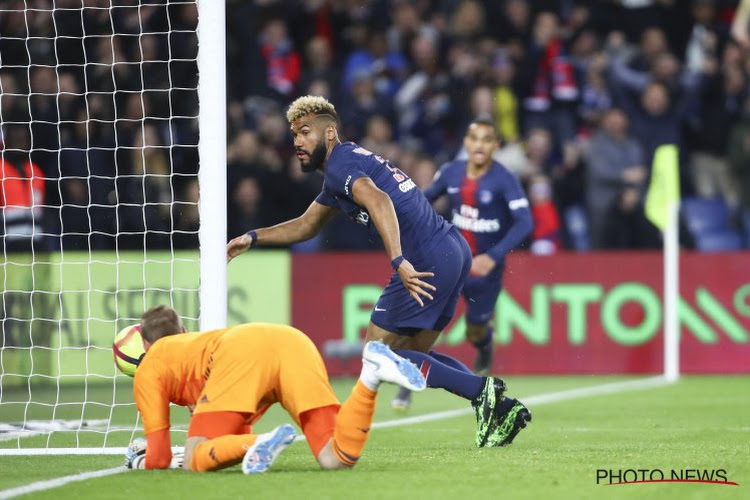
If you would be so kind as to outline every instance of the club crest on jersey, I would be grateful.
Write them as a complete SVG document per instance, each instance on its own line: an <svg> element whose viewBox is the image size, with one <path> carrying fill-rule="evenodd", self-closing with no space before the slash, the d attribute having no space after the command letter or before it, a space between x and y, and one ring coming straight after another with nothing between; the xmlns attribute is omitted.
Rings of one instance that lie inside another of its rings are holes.
<svg viewBox="0 0 750 500"><path fill-rule="evenodd" d="M483 204L487 204L491 203L493 199L493 195L491 191L487 190L480 190L478 194L478 198L479 202Z"/></svg>

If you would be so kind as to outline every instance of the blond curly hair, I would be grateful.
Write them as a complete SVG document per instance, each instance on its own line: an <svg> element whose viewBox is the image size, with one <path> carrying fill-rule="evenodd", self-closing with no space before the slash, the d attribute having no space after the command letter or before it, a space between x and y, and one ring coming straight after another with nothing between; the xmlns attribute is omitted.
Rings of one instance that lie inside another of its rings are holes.
<svg viewBox="0 0 750 500"><path fill-rule="evenodd" d="M338 122L338 117L334 106L329 101L322 97L318 96L306 95L299 98L292 102L288 109L286 116L290 124L299 119L311 113L329 115Z"/></svg>

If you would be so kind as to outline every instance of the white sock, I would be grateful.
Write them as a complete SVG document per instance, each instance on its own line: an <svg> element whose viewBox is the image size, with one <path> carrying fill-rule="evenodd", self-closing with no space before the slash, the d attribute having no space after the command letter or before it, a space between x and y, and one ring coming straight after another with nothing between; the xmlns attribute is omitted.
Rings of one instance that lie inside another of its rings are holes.
<svg viewBox="0 0 750 500"><path fill-rule="evenodd" d="M381 381L375 372L377 370L371 364L364 360L363 360L362 364L362 368L359 379L366 388L373 391L377 391L381 382Z"/></svg>

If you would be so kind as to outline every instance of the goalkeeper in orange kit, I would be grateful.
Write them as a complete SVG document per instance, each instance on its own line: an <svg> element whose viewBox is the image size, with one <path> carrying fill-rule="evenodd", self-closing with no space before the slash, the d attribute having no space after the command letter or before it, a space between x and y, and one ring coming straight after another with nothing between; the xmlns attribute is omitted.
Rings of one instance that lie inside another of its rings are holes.
<svg viewBox="0 0 750 500"><path fill-rule="evenodd" d="M263 473L294 439L294 428L287 423L266 434L252 434L249 427L259 419L272 404L279 402L301 428L315 457L323 469L354 467L362 453L372 421L378 387L381 382L392 382L414 390L424 390L426 380L415 365L395 354L381 342L370 342L364 347L362 372L349 398L340 405L331 387L321 356L310 339L300 331L288 326L257 323L198 333L184 334L181 320L175 310L164 306L157 306L144 313L141 319L141 332L146 353L135 371L134 397L143 422L147 446L130 445L128 452L128 466L132 468L161 469L169 467L172 460L169 431L169 403L185 406L193 409L188 431L182 468L193 471L212 471L241 463L244 473Z"/></svg>

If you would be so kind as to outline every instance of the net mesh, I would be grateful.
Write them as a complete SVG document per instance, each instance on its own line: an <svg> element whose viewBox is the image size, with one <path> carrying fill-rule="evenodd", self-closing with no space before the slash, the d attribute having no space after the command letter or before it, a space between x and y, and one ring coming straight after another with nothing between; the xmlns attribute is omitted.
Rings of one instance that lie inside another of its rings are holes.
<svg viewBox="0 0 750 500"><path fill-rule="evenodd" d="M136 322L144 309L158 303L170 304L182 313L187 329L197 329L199 270L198 239L197 6L195 1L78 0L6 0L0 3L0 125L2 148L0 159L0 299L0 448L108 447L125 445L138 426L130 379L118 373L112 361L111 341L120 329Z"/></svg>

